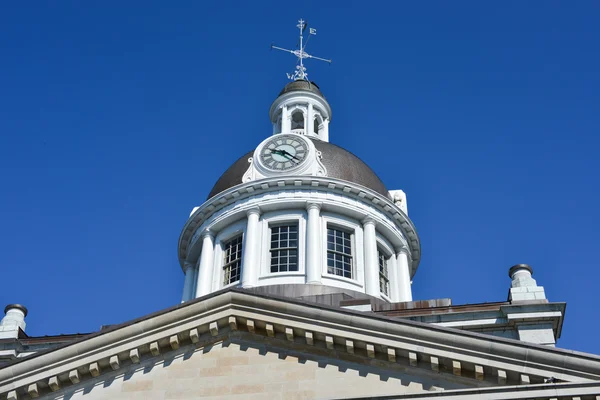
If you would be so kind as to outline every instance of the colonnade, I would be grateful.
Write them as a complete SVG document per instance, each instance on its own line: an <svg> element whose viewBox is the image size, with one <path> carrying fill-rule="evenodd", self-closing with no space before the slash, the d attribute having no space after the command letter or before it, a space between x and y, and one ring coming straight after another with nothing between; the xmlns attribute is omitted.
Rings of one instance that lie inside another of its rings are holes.
<svg viewBox="0 0 600 400"><path fill-rule="evenodd" d="M197 264L187 262L184 264L185 278L182 302L211 293L214 272L215 236L212 231L206 230L201 234L202 248ZM307 204L306 265L305 272L307 284L321 284L325 266L322 264L326 260L323 235L326 231L321 216L321 204L313 202ZM241 287L252 287L257 286L261 269L260 264L261 235L260 226L260 208L254 208L246 212L247 221L242 250ZM367 217L362 221L363 235L364 271L364 290L366 294L376 297L381 297L379 278L379 266L376 227L377 223L373 218ZM393 302L412 301L410 274L410 254L407 248L403 247L395 250L387 260L388 276L390 287L389 299Z"/></svg>

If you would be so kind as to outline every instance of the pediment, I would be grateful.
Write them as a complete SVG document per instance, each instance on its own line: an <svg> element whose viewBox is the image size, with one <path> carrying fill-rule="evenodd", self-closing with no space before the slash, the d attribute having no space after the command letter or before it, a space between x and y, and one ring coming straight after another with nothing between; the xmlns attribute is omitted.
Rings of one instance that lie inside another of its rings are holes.
<svg viewBox="0 0 600 400"><path fill-rule="evenodd" d="M290 348L275 347L263 341L253 340L244 335L233 335L199 346L189 345L157 357L149 358L138 364L128 364L117 370L103 374L101 379L94 379L74 385L66 386L53 393L56 398L115 399L128 399L132 397L157 398L181 398L190 399L206 397L217 398L280 398L284 393L287 398L344 398L360 396L395 395L437 390L470 388L469 382L442 380L432 374L400 367L396 368L339 357L328 354L321 355L296 351Z"/></svg>
<svg viewBox="0 0 600 400"><path fill-rule="evenodd" d="M542 386L549 377L564 385L597 385L600 374L600 361L597 356L572 352L500 338L335 308L324 307L287 299L260 296L240 290L229 290L192 301L95 334L65 347L30 357L0 369L0 395L65 397L118 398L120 390L138 388L152 399L156 390L163 395L176 387L187 387L191 392L173 397L195 398L213 383L228 393L219 396L244 395L235 391L264 395L266 388L271 395L279 390L269 384L280 383L282 392L296 387L300 398L332 398L357 397L380 395L399 395L442 390L446 393L493 390L521 385ZM155 389L164 377L172 381L172 387Z"/></svg>

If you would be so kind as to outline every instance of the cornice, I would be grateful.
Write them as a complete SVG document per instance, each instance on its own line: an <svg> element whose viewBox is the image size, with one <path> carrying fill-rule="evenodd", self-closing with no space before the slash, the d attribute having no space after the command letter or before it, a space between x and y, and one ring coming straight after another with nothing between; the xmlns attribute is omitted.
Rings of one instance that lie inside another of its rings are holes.
<svg viewBox="0 0 600 400"><path fill-rule="evenodd" d="M578 383L550 383L522 386L509 386L485 388L467 389L459 389L429 392L384 396L355 397L354 400L372 400L419 399L423 400L438 399L462 400L469 399L479 400L483 399L508 400L526 399L547 400L567 399L578 400L597 399L597 393L600 393L600 382L592 382Z"/></svg>
<svg viewBox="0 0 600 400"><path fill-rule="evenodd" d="M332 111L331 107L328 102L325 98L318 95L309 91L292 91L284 94L276 98L272 104L269 110L269 115L272 122L275 122L272 117L274 116L274 112L280 107L289 105L291 103L298 103L311 101L321 105L321 109L322 107L327 115L323 115L331 121Z"/></svg>
<svg viewBox="0 0 600 400"><path fill-rule="evenodd" d="M423 373L433 370L439 373L446 373L454 379L480 380L486 386L503 386L525 382L540 383L551 377L563 382L591 382L600 380L600 357L592 355L525 343L519 341L380 316L286 299L249 293L238 289L230 289L197 299L88 336L67 346L20 360L0 369L0 398L5 399L8 392L22 397L29 390L41 395L65 389L82 387L92 379L107 379L115 372L123 373L139 362L151 361L225 340L234 332L280 347L292 341L296 350L308 354L325 351L338 359L343 352L345 358L358 363L369 363L375 361L385 368L415 368Z"/></svg>
<svg viewBox="0 0 600 400"><path fill-rule="evenodd" d="M334 193L351 198L367 206L376 208L380 212L387 216L404 235L407 239L412 261L411 270L411 278L416 272L420 259L421 251L419 238L415 226L406 214L388 198L366 187L347 181L328 177L306 176L276 176L240 184L220 193L206 201L192 214L184 226L178 242L178 258L182 267L185 260L189 244L196 230L206 221L221 210L241 200L275 191L290 190L296 191L302 189L313 191L321 191L327 193Z"/></svg>

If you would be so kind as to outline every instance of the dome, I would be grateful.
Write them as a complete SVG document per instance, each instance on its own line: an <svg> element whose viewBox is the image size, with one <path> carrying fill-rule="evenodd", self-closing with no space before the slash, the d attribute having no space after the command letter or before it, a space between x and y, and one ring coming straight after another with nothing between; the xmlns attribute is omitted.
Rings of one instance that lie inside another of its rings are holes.
<svg viewBox="0 0 600 400"><path fill-rule="evenodd" d="M297 80L287 84L282 90L279 94L279 96L283 95L290 92L299 91L308 91L318 95L324 98L324 96L316 83L304 80Z"/></svg>
<svg viewBox="0 0 600 400"><path fill-rule="evenodd" d="M368 166L359 158L350 152L340 147L330 143L318 140L313 140L316 149L322 153L322 157L321 161L327 169L327 176L355 183L370 189L386 197L389 197L388 191L383 183L373 170ZM246 154L239 159L221 175L212 189L207 199L209 199L221 192L242 183L242 178L249 166L248 159L253 156L254 150ZM296 83L301 81L291 82Z"/></svg>

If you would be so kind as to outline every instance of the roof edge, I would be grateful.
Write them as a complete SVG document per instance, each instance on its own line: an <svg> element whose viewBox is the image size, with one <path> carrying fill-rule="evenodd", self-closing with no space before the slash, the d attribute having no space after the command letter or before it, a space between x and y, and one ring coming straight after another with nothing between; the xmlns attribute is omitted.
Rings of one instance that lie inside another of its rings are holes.
<svg viewBox="0 0 600 400"><path fill-rule="evenodd" d="M434 355L447 354L450 348L457 359L479 357L486 360L488 366L500 365L503 369L542 373L563 380L594 380L600 378L600 356L565 350L476 333L405 320L398 320L377 315L269 295L268 296L230 288L138 318L86 337L62 347L58 348L13 362L0 369L0 392L11 390L22 384L35 383L27 380L37 370L45 375L54 376L80 364L84 365L135 347L177 334L177 329L186 332L195 327L204 332L221 327L225 330L237 314L259 321L269 321L273 312L277 312L278 320L285 319L286 326L296 327L309 326L317 332L325 328L332 336L358 340L368 334L370 342L396 348L404 347ZM314 325L314 320L319 320L319 326ZM215 321L225 319L219 324Z"/></svg>

